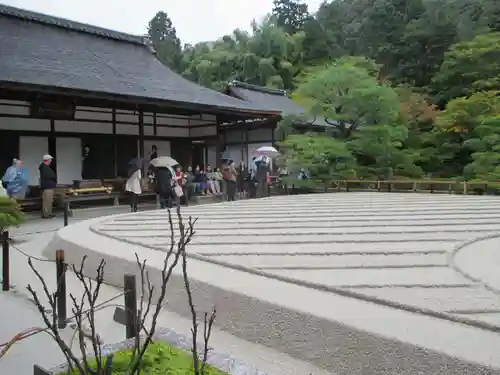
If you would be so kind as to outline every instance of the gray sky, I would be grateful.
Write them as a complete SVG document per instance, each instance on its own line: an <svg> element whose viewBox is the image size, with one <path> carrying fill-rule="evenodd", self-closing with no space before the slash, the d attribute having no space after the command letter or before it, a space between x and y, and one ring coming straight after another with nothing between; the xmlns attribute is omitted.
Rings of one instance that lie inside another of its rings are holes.
<svg viewBox="0 0 500 375"><path fill-rule="evenodd" d="M237 28L248 29L252 19L261 20L264 15L272 9L272 0L110 0L88 0L84 1L68 0L0 0L4 4L61 17L102 27L133 34L143 34L146 30L148 21L160 10L165 11L171 18L177 30L178 35L184 43L192 43L215 40ZM316 11L323 0L305 0L309 5L310 11Z"/></svg>

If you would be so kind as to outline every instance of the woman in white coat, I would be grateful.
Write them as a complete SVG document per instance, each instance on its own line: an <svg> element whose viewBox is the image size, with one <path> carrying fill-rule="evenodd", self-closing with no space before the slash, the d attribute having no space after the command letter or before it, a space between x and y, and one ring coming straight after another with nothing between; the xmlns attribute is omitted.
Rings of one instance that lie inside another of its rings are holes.
<svg viewBox="0 0 500 375"><path fill-rule="evenodd" d="M138 197L142 192L141 183L142 177L141 166L138 161L134 161L130 163L130 167L128 173L128 178L125 186L125 190L130 196L130 207L132 212L138 212Z"/></svg>

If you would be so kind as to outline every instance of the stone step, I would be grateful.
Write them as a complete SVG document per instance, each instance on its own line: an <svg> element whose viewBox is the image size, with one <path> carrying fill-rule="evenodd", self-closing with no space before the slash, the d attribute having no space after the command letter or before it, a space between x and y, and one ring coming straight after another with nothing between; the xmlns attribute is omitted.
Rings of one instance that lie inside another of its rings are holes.
<svg viewBox="0 0 500 375"><path fill-rule="evenodd" d="M358 226L350 227L346 226L340 227L329 227L318 223L318 226L305 226L301 227L295 226L290 227L286 226L275 226L269 223L268 227L259 227L249 228L218 226L218 225L202 227L196 225L195 228L198 236L241 235L247 236L282 235L309 235L314 236L340 234L338 235L351 234L368 235L372 234L376 235L381 234L423 234L428 233L433 236L439 233L459 233L459 234L471 232L476 233L488 233L500 230L500 223L496 224L484 224L472 226L468 225L429 225L424 227L420 226ZM139 237L164 235L169 232L170 228L168 225L160 226L150 226L146 225L133 227L123 227L119 224L102 226L98 230L112 235L116 235L120 232L129 232L133 229L134 235Z"/></svg>
<svg viewBox="0 0 500 375"><path fill-rule="evenodd" d="M272 255L270 256L295 254L304 255L314 255L321 256L325 255L382 254L431 253L440 254L444 254L453 248L455 242L438 242L430 241L406 242L380 242L373 244L368 242L356 243L331 243L327 245L320 243L307 243L296 246L295 244L283 245L264 244L257 246L251 244L247 244L235 246L230 243L226 243L215 246L204 244L189 247L188 251L195 253L209 256L228 255L249 255L253 256Z"/></svg>
<svg viewBox="0 0 500 375"><path fill-rule="evenodd" d="M221 255L213 257L215 260L248 267L263 269L314 268L354 268L377 267L381 268L388 267L447 266L447 258L445 254L434 254L429 254L367 255L328 255L324 256L298 255L293 256L287 255L282 255L272 256L268 255L246 256L231 255L227 256Z"/></svg>
<svg viewBox="0 0 500 375"><path fill-rule="evenodd" d="M345 234L341 233L335 234L326 233L310 234L299 234L275 232L274 234L236 234L218 230L215 230L210 233L196 235L191 242L193 245L202 244L208 245L210 244L215 245L230 244L234 245L261 244L290 244L321 243L325 244L332 243L361 243L366 242L375 244L381 242L420 242L424 241L447 242L452 242L467 241L478 236L473 232L441 232L433 233L429 232L421 233L350 233ZM116 238L121 238L138 243L149 244L161 243L163 241L169 241L169 233L147 232L142 232L136 231L128 233L121 231L110 231L101 231L101 233ZM482 236L486 236L497 233L497 231L485 231L480 232Z"/></svg>
<svg viewBox="0 0 500 375"><path fill-rule="evenodd" d="M283 217L278 221L274 218L270 218L265 215L251 219L243 216L235 217L230 217L224 216L217 219L212 218L207 219L202 215L197 216L197 223L202 223L207 222L215 224L254 225L261 225L266 226L270 223L288 225L288 223L295 225L307 225L310 223L341 223L338 225L344 225L372 223L390 224L391 223L404 223L410 225L418 224L423 225L432 225L444 222L449 223L458 223L462 222L472 223L484 221L500 221L500 214L458 214L440 215L438 218L431 214L405 215L385 215L355 216L351 215L335 216L329 215L318 218L316 215L298 215L294 216L288 215ZM149 216L137 216L120 217L104 220L94 227L100 227L117 224L122 225L168 225L168 218L163 215L154 214ZM178 222L176 217L173 221L174 225ZM184 215L184 223L187 219Z"/></svg>

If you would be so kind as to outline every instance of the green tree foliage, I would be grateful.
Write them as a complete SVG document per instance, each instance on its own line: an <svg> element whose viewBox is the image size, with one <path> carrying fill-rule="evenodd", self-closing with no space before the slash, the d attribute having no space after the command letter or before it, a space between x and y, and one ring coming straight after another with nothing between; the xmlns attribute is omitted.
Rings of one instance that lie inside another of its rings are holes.
<svg viewBox="0 0 500 375"><path fill-rule="evenodd" d="M327 174L377 177L404 176L417 177L423 174L440 177L457 177L499 179L499 114L498 100L500 87L500 0L325 0L314 15L301 0L274 0L274 10L259 24L253 23L250 31L236 30L216 41L184 46L182 51L174 28L166 13L159 12L150 22L149 32L161 60L181 73L186 78L210 88L225 92L228 82L235 80L257 85L286 89L296 103L306 110L303 115L283 118L277 130L290 167L308 167L319 180L328 181ZM322 135L300 134L294 130L297 123L305 124L313 119L328 125Z"/></svg>
<svg viewBox="0 0 500 375"><path fill-rule="evenodd" d="M390 79L396 82L406 84L417 87L424 87L429 85L433 77L440 68L444 58L445 53L456 40L456 27L454 20L450 19L450 15L440 9L433 11L427 11L420 18L410 21L406 27L399 41L394 44L393 50L394 58L398 61L389 73Z"/></svg>
<svg viewBox="0 0 500 375"><path fill-rule="evenodd" d="M177 36L176 30L167 14L165 12L159 11L150 21L148 27L148 34L156 51L157 57L166 65L176 71L180 71L180 66L182 55L181 41Z"/></svg>
<svg viewBox="0 0 500 375"><path fill-rule="evenodd" d="M307 133L309 134L292 134L285 140L280 143L280 149L283 155L285 166L291 172L292 179L300 168L305 168L309 173L311 180L319 181L326 184L336 179L354 178L356 174L355 169L355 160L347 148L346 143L324 134Z"/></svg>
<svg viewBox="0 0 500 375"><path fill-rule="evenodd" d="M272 14L275 17L277 26L281 27L286 33L292 34L302 30L306 21L309 17L308 5L303 2L295 0L274 0Z"/></svg>
<svg viewBox="0 0 500 375"><path fill-rule="evenodd" d="M183 65L183 75L187 78L208 87L216 89L224 89L229 81L236 80L257 85L288 89L293 88L295 75L299 74L302 67L302 58L304 34L301 32L290 35L277 26L274 18L269 17L260 25L254 24L251 34L236 29L232 35L228 35L210 45L206 43L192 47L188 46L184 54Z"/></svg>
<svg viewBox="0 0 500 375"><path fill-rule="evenodd" d="M362 177L372 177L390 179L394 176L403 176L420 177L423 173L422 169L415 164L415 156L402 147L408 136L408 129L403 125L373 125L362 127L359 131L354 134L353 138L349 143L349 148L357 157L360 166L359 170Z"/></svg>
<svg viewBox="0 0 500 375"><path fill-rule="evenodd" d="M23 220L23 215L20 206L16 202L16 201L8 197L2 196L0 198L0 233L12 226L16 226L21 224Z"/></svg>
<svg viewBox="0 0 500 375"><path fill-rule="evenodd" d="M500 2L496 0L484 0L484 16L486 20L488 26L491 30L495 31L500 32Z"/></svg>
<svg viewBox="0 0 500 375"><path fill-rule="evenodd" d="M439 158L441 166L440 169L445 176L457 176L461 175L465 166L472 162L474 152L489 151L485 146L490 143L485 137L491 133L491 120L500 113L500 98L497 92L492 92L482 92L474 94L470 97L464 97L455 99L449 102L447 108L438 115L436 122L436 126L432 134L435 150L435 154ZM490 124L485 128L486 124Z"/></svg>
<svg viewBox="0 0 500 375"><path fill-rule="evenodd" d="M500 34L499 32L476 36L473 40L459 43L451 47L450 51L446 53L443 63L439 71L434 78L434 88L440 99L444 102L454 98L471 95L476 92L500 89Z"/></svg>
<svg viewBox="0 0 500 375"><path fill-rule="evenodd" d="M392 88L380 82L366 69L360 67L361 60L354 60L350 59L340 59L325 67L310 74L296 90L295 98L308 109L311 114L323 119L336 126L335 134L338 138L346 139L361 126L375 124L394 124L399 116L399 103L397 94ZM369 64L365 59L364 64Z"/></svg>
<svg viewBox="0 0 500 375"><path fill-rule="evenodd" d="M464 167L464 177L468 179L478 179L485 180L500 181L500 115L493 115L483 119L476 129L477 138L471 140L467 146L473 150L471 157L472 161Z"/></svg>

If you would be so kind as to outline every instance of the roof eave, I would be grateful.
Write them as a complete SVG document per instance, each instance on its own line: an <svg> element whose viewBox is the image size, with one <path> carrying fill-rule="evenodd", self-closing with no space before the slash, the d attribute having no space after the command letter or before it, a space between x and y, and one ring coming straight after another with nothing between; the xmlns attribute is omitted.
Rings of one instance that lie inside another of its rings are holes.
<svg viewBox="0 0 500 375"><path fill-rule="evenodd" d="M0 81L0 89L16 91L26 91L67 96L75 96L90 99L104 99L112 101L123 102L141 105L147 105L166 106L179 109L191 110L194 112L218 115L231 115L239 117L251 119L261 117L265 118L277 116L282 113L275 111L218 106L173 101L137 96L131 96L101 92L96 92L79 89L74 89L23 83L4 81Z"/></svg>

